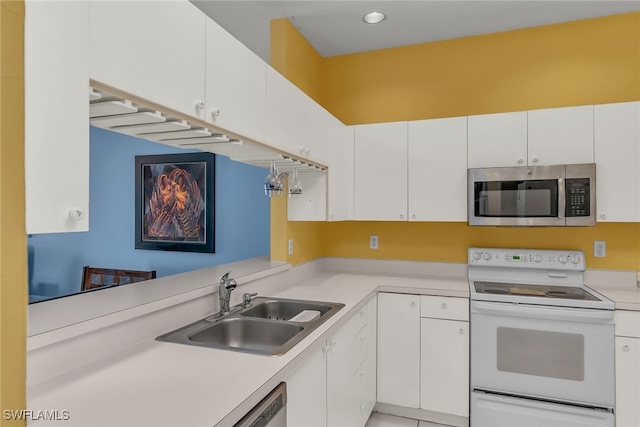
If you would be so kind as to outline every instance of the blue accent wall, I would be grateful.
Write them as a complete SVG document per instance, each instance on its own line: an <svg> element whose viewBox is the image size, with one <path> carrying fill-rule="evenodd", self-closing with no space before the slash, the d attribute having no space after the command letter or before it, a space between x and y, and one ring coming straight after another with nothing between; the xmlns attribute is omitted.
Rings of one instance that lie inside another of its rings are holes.
<svg viewBox="0 0 640 427"><path fill-rule="evenodd" d="M90 182L89 231L82 233L63 233L32 235L28 241L30 252L30 294L50 297L80 292L82 266L139 270L155 270L160 277L270 254L270 199L263 194L263 182L268 170L236 162L224 156L216 155L215 172L215 254L138 250L134 249L134 156L139 155L182 153L186 152L176 148L97 128L90 127Z"/></svg>

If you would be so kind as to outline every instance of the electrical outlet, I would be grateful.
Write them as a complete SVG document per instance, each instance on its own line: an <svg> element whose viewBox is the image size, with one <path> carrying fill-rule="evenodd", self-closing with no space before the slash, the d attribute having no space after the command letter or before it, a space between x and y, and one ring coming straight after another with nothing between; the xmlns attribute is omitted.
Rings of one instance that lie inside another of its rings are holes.
<svg viewBox="0 0 640 427"><path fill-rule="evenodd" d="M378 249L378 236L374 235L371 235L370 238L370 249Z"/></svg>
<svg viewBox="0 0 640 427"><path fill-rule="evenodd" d="M594 241L594 256L597 257L605 257L606 255L606 242L604 241Z"/></svg>
<svg viewBox="0 0 640 427"><path fill-rule="evenodd" d="M289 239L288 242L288 255L293 255L293 239Z"/></svg>

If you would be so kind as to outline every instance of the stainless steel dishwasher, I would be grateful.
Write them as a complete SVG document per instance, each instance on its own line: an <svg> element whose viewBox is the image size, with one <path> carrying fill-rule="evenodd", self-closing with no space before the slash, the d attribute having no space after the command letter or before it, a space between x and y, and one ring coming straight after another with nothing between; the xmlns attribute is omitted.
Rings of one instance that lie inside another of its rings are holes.
<svg viewBox="0 0 640 427"><path fill-rule="evenodd" d="M233 427L286 427L287 423L286 412L287 395L286 394L286 383L281 383L273 390L258 404L236 424Z"/></svg>

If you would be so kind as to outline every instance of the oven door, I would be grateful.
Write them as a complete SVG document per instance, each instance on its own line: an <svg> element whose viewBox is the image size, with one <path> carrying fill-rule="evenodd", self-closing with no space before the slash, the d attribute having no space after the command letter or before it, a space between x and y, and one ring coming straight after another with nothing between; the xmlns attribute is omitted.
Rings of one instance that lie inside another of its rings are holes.
<svg viewBox="0 0 640 427"><path fill-rule="evenodd" d="M609 408L614 407L614 338L613 311L478 301L471 301L471 389L485 390Z"/></svg>

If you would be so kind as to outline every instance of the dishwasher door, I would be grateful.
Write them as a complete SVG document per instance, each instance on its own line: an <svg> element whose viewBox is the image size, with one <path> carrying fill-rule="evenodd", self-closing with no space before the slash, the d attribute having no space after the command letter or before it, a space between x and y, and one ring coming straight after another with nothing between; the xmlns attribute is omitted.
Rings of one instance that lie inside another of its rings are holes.
<svg viewBox="0 0 640 427"><path fill-rule="evenodd" d="M273 390L258 404L233 427L286 427L287 423L286 414L286 405L287 401L286 388L286 383L281 383Z"/></svg>

